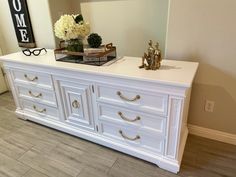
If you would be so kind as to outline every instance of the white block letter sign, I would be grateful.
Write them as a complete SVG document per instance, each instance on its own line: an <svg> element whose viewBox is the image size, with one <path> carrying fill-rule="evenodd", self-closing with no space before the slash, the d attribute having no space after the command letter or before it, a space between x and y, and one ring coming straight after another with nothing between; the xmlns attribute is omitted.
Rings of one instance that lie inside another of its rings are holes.
<svg viewBox="0 0 236 177"><path fill-rule="evenodd" d="M10 8L12 18L18 42L18 45L21 47L31 48L36 47L35 41L31 24L30 19L29 13L28 11L27 4L26 0L8 0L8 1Z"/></svg>

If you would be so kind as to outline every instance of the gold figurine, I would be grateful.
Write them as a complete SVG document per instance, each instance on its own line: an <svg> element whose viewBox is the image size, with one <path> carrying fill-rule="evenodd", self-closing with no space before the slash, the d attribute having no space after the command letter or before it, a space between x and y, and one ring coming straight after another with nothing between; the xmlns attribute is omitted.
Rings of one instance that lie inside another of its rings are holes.
<svg viewBox="0 0 236 177"><path fill-rule="evenodd" d="M146 54L146 52L145 52L143 57L142 58L142 65L138 67L141 68L145 68L147 70L156 70L160 68L161 64L161 60L162 60L161 56L161 52L159 48L159 43L157 42L153 48L153 43L151 39L148 44L149 46Z"/></svg>

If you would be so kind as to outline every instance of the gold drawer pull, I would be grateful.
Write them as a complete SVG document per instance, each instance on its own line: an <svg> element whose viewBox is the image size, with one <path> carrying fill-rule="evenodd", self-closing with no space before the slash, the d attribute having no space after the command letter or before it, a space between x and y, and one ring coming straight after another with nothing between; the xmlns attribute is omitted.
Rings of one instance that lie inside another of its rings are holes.
<svg viewBox="0 0 236 177"><path fill-rule="evenodd" d="M39 110L35 105L33 105L33 109L37 112L41 113L46 112L46 109Z"/></svg>
<svg viewBox="0 0 236 177"><path fill-rule="evenodd" d="M124 139L129 139L127 140L133 141L137 140L141 138L139 135L135 135L137 136L135 138L131 138L125 135L124 134L121 129L120 131L119 129L119 132Z"/></svg>
<svg viewBox="0 0 236 177"><path fill-rule="evenodd" d="M29 81L33 81L38 80L38 77L36 76L33 78L29 78L27 74L24 74L24 77Z"/></svg>
<svg viewBox="0 0 236 177"><path fill-rule="evenodd" d="M122 113L123 112L118 112L118 115L124 120L130 122L134 122L142 119L140 118L142 117L138 116L136 118L132 120L125 117Z"/></svg>
<svg viewBox="0 0 236 177"><path fill-rule="evenodd" d="M30 96L37 98L41 97L42 95L42 93L40 93L37 95L33 94L31 91L27 92L31 95Z"/></svg>
<svg viewBox="0 0 236 177"><path fill-rule="evenodd" d="M72 107L76 109L78 109L80 107L80 103L76 100L75 99L72 103Z"/></svg>
<svg viewBox="0 0 236 177"><path fill-rule="evenodd" d="M141 98L140 95L136 95L133 99L126 98L125 95L124 97L120 91L118 91L117 94L120 98L126 101L135 101Z"/></svg>

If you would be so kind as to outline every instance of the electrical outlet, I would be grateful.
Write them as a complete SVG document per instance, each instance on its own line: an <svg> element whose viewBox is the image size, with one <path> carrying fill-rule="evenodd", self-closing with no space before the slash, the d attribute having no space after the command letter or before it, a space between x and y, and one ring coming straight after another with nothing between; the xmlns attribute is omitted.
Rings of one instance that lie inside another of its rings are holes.
<svg viewBox="0 0 236 177"><path fill-rule="evenodd" d="M214 107L215 103L214 101L206 100L205 105L205 111L208 112L213 112L214 111Z"/></svg>

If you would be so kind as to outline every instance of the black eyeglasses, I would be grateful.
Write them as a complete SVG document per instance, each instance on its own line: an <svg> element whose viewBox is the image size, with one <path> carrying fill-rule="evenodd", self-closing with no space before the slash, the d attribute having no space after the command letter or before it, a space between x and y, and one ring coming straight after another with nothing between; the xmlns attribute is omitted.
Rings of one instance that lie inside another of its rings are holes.
<svg viewBox="0 0 236 177"><path fill-rule="evenodd" d="M47 53L47 51L45 48L37 49L33 49L31 50L27 48L27 49L22 50L23 54L27 56L31 56L32 53L35 57L36 56L40 55L42 51L46 51L44 52Z"/></svg>

